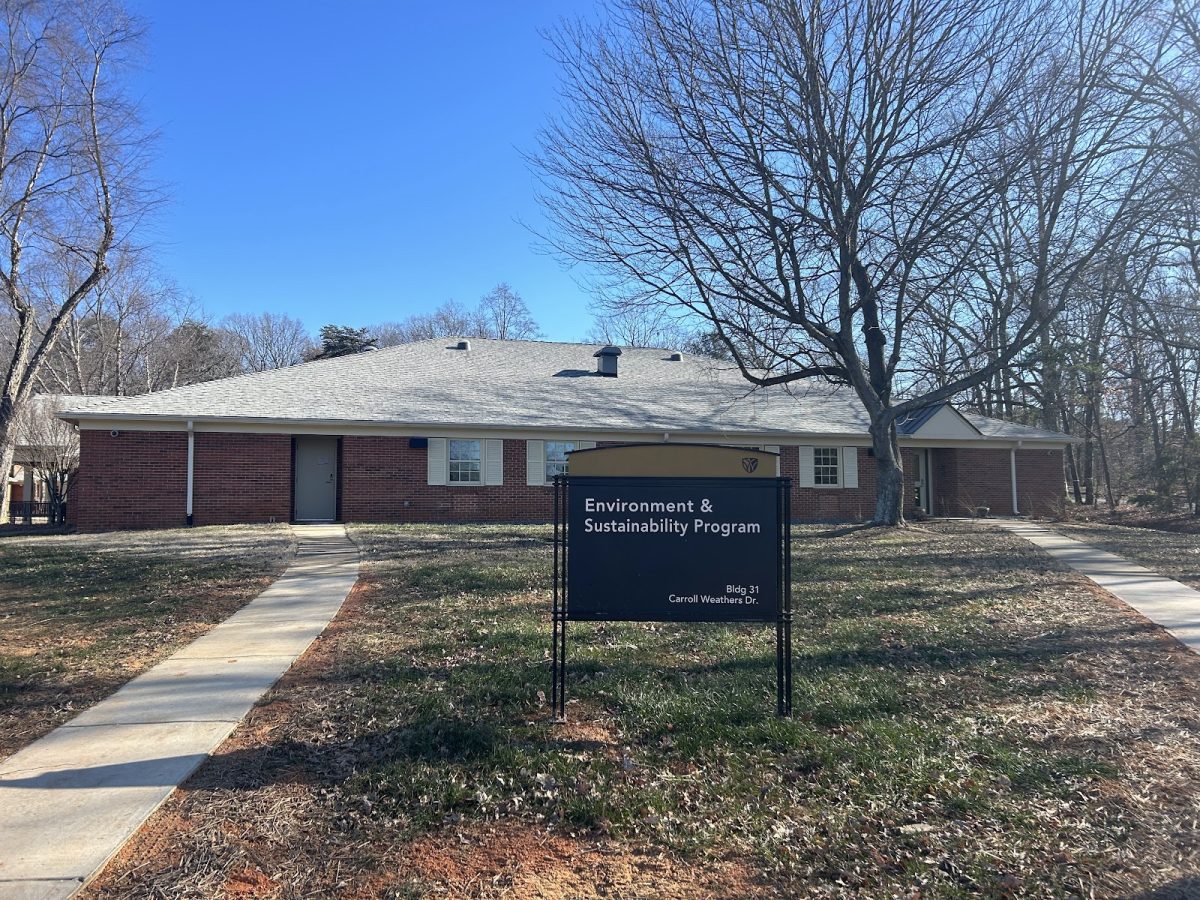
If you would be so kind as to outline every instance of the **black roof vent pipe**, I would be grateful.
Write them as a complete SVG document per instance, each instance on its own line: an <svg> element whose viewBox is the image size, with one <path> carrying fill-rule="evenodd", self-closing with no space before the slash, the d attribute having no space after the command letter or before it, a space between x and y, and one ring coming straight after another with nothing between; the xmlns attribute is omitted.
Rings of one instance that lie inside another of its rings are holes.
<svg viewBox="0 0 1200 900"><path fill-rule="evenodd" d="M597 374L608 377L617 377L618 373L618 358L622 353L621 349L611 345L603 348L595 353L594 356L598 361Z"/></svg>

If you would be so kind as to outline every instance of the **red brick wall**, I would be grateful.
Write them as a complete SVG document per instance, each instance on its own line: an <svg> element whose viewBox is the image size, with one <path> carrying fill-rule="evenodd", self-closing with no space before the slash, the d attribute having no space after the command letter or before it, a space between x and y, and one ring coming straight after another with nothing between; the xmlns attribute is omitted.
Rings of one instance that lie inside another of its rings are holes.
<svg viewBox="0 0 1200 900"><path fill-rule="evenodd" d="M187 436L185 432L154 432L120 431L114 438L108 431L84 430L80 432L80 466L68 498L68 519L82 530L177 527L185 525Z"/></svg>
<svg viewBox="0 0 1200 900"><path fill-rule="evenodd" d="M346 436L342 446L342 517L346 521L394 522L449 521L548 521L552 516L552 487L526 485L526 442L522 440L504 440L504 485L480 486L427 485L427 450L409 449L409 438Z"/></svg>
<svg viewBox="0 0 1200 900"><path fill-rule="evenodd" d="M193 502L194 524L199 525L266 522L272 520L286 522L291 518L292 440L291 435L218 433L197 432L195 436Z"/></svg>
<svg viewBox="0 0 1200 900"><path fill-rule="evenodd" d="M857 457L859 484L858 488L808 488L799 486L799 452L796 446L783 446L781 450L781 475L792 478L792 518L799 521L863 521L871 518L875 512L876 464L867 447L858 447ZM901 450L904 470L904 493L905 515L912 515L915 497L913 482L915 463L911 450Z"/></svg>
<svg viewBox="0 0 1200 900"><path fill-rule="evenodd" d="M526 485L526 441L505 440L503 486L428 486L426 449L410 449L408 437L346 437L342 438L340 512L343 521L408 522L435 521L547 521L552 515L552 488ZM71 492L68 508L71 521L83 529L169 527L185 525L187 433L183 432L121 432L115 439L106 431L81 432L81 468ZM267 435L196 433L194 522L200 524L288 520L291 515L291 436ZM996 516L1012 514L1008 450L938 449L931 452L936 515L962 515L979 505L988 505ZM851 521L868 519L874 512L875 462L864 447L858 453L859 487L855 489L799 488L797 447L782 447L781 474L793 478L792 512L796 520ZM1052 515L1062 511L1063 498L1062 451L1018 450L1019 501L1021 514ZM914 462L912 450L904 454L906 514L912 515Z"/></svg>
<svg viewBox="0 0 1200 900"><path fill-rule="evenodd" d="M1017 450L1017 457L1019 510L1022 515L1045 516L1055 517L1063 515L1065 507L1064 455L1062 450Z"/></svg>
<svg viewBox="0 0 1200 900"><path fill-rule="evenodd" d="M933 451L934 494L937 514L955 516L974 514L976 507L989 506L992 515L1007 516L1012 514L1011 468L1010 451L1005 449L938 449ZM1063 454L1061 450L1017 450L1018 511L1021 515L1052 516L1062 514L1064 502Z"/></svg>

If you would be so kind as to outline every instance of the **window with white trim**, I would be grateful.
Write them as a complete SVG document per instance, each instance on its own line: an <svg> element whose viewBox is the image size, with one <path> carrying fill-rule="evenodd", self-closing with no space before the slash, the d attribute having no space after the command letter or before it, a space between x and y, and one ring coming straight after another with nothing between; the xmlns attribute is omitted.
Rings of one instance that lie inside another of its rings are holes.
<svg viewBox="0 0 1200 900"><path fill-rule="evenodd" d="M478 440L469 440L451 439L448 443L448 483L475 484L482 483L482 442Z"/></svg>
<svg viewBox="0 0 1200 900"><path fill-rule="evenodd" d="M556 476L568 474L568 453L578 449L576 441L545 441L544 445L545 461L545 479L549 484Z"/></svg>
<svg viewBox="0 0 1200 900"><path fill-rule="evenodd" d="M840 448L834 447L814 447L813 452L813 485L818 486L838 486L840 482Z"/></svg>

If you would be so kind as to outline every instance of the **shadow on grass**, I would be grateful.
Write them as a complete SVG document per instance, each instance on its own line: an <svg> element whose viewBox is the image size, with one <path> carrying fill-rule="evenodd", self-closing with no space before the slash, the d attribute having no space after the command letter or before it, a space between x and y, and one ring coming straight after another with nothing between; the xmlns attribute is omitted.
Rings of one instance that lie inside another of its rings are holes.
<svg viewBox="0 0 1200 900"><path fill-rule="evenodd" d="M842 537L866 531L870 531L878 526L868 523L848 525L817 533L815 536L821 538L831 538Z"/></svg>
<svg viewBox="0 0 1200 900"><path fill-rule="evenodd" d="M1067 635L1050 635L1030 640L974 640L955 646L926 641L898 646L866 645L812 652L798 651L794 658L798 712L825 728L840 728L897 716L915 723L952 707L962 713L972 706L1086 693L1095 687L1089 675L1061 666L1060 660L1101 650L1123 652L1137 647L1139 633L1154 626L1112 627ZM394 738L396 751L415 759L458 759L486 755L507 733L539 712L537 693L550 691L548 665L532 655L527 634L513 633L507 640L494 642L485 649L487 659L430 662L444 657L446 645L439 640L414 647L401 665L394 657L369 662L346 657L316 682L320 692L341 692L369 685L374 703L394 702L391 712L407 724ZM757 649L745 646L720 659L659 658L678 650L675 634L634 633L640 644L633 650L593 643L575 631L571 639L567 679L569 697L608 710L615 718L642 723L643 740L663 735L669 719L687 718L695 728L726 734L771 718L775 672L771 636ZM447 708L465 711L463 720L445 714ZM909 689L914 677L920 680L919 691ZM737 638L730 628L724 637Z"/></svg>
<svg viewBox="0 0 1200 900"><path fill-rule="evenodd" d="M1132 895L1132 900L1192 900L1200 896L1200 876L1185 876L1158 887Z"/></svg>

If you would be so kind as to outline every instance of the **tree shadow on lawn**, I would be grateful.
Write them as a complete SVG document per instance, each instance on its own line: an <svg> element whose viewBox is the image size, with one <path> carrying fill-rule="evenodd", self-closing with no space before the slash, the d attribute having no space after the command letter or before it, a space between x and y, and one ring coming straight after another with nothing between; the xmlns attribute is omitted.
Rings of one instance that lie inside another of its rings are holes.
<svg viewBox="0 0 1200 900"><path fill-rule="evenodd" d="M986 607L972 628L959 632L944 624L931 640L923 622L892 622L880 615L969 607L977 602L1023 595L1029 586L990 587L949 595L933 587L894 593L874 592L853 602L833 600L806 622L803 608L798 615L794 656L797 692L817 695L828 686L875 682L890 689L864 691L875 703L855 704L854 719L890 714L935 700L948 706L964 705L967 685L975 702L1003 703L1059 693L1074 699L1098 686L1082 666L1061 666L1062 659L1136 653L1158 629L1147 621L1131 618L1088 627L1040 622L1037 634L1020 634L987 617ZM603 692L602 703L622 713L620 693L604 689L605 680L624 685L657 684L667 689L721 693L746 678L768 698L774 689L773 622L757 626L707 624L658 626L654 631L618 623L573 624L568 631L568 686L582 697ZM445 683L460 699L510 707L525 716L533 695L549 688L548 660L531 654L549 651L550 629L546 621L544 639L531 641L527 620L530 603L514 609L479 608L476 614L491 619L489 631L473 634L462 616L454 623L459 633L447 628L396 656L371 661L343 660L336 665L336 680L353 690L355 685L382 684L396 691L414 689L426 680ZM881 701L885 695L901 695L915 678L920 692L899 704ZM861 625L844 631L822 632L821 626L849 622ZM1068 581L1055 581L1039 585L1041 589L1073 586ZM950 626L958 626L964 617L952 616ZM954 676L938 684L938 675Z"/></svg>
<svg viewBox="0 0 1200 900"><path fill-rule="evenodd" d="M352 533L358 543L370 554L377 552L404 558L435 557L442 554L459 552L476 555L482 552L505 552L512 549L552 553L553 527L546 525L473 527L448 524L443 530L431 525L401 527L421 530L411 531L384 529L378 531L362 526L356 526Z"/></svg>
<svg viewBox="0 0 1200 900"><path fill-rule="evenodd" d="M490 599L530 590L530 560L509 562L465 536L453 540L473 554L468 560L434 563L434 552L410 566L406 541L380 542L380 549L405 560L377 581L372 601L397 634L425 632L416 643L399 645L383 654L340 653L331 668L308 682L317 707L332 741L286 741L224 754L243 773L238 784L247 788L279 778L341 780L362 767L374 769L399 759L426 764L479 762L515 745L522 752L554 755L570 748L545 722L544 695L549 693L549 623L542 618L543 637L531 637L533 602L496 605ZM1030 563L1019 553L1000 553L980 565L952 552L906 555L896 569L896 582L875 584L862 596L854 594L828 570L842 562L860 563L851 546L849 557L815 562L813 621L798 623L795 674L802 726L826 731L893 721L940 733L954 721L992 707L1056 696L1073 699L1098 688L1088 666L1063 665L1068 658L1138 651L1152 625L1127 621L1088 628L1065 624L1028 636L989 619L988 601L1000 606L1030 591L1073 587L1071 580L1036 578L1014 583L1011 570ZM669 734L689 741L670 726L683 726L699 742L712 733L741 746L774 724L774 633L769 623L756 635L744 626L665 626L655 629L609 624L570 627L567 695L621 723L626 743L649 745ZM949 565L976 573L976 582L960 591L946 591L945 580L915 581L910 568L919 555L919 565ZM447 588L458 588L471 608L424 609L430 601L446 598ZM839 628L852 617L862 628L811 637L803 629ZM398 725L349 737L370 720ZM915 622L901 623L878 618L890 613L916 614ZM940 610L932 636L920 613ZM428 551L428 535L414 535L411 546ZM300 721L288 730L293 736L318 723ZM494 620L480 633L470 617ZM979 614L967 617L955 610L975 605ZM330 707L322 697L346 696ZM957 630L964 618L972 621L971 629ZM498 542L524 534L514 529Z"/></svg>
<svg viewBox="0 0 1200 900"><path fill-rule="evenodd" d="M1132 896L1132 900L1192 900L1200 896L1200 876L1185 876L1163 885Z"/></svg>
<svg viewBox="0 0 1200 900"><path fill-rule="evenodd" d="M36 615L43 621L54 619L74 623L107 623L122 619L143 619L176 612L180 604L201 601L227 584L240 588L248 581L268 583L277 573L264 563L265 553L244 561L234 557L204 563L185 562L172 555L147 555L118 560L114 558L81 560L69 553L61 553L31 569L18 566L6 572L0 594L0 610L11 610L14 615Z"/></svg>
<svg viewBox="0 0 1200 900"><path fill-rule="evenodd" d="M219 753L189 781L188 788L251 791L272 784L339 785L352 778L409 766L507 770L586 749L575 736L554 726L533 698L544 679L514 678L512 665L490 662L453 667L424 666L382 672L378 666L339 667L336 676L319 679L321 692L366 683L396 697L395 716L400 724L327 740L285 739ZM666 669L644 662L579 660L568 669L568 695L589 709L599 705L624 724L622 743L659 752L664 737L687 752L714 741L759 753L784 754L805 751L805 741L795 742L793 732L816 735L870 723L918 723L940 708L954 707L967 715L978 703L1024 699L1091 687L1086 679L1055 671L1053 678L1033 684L1024 679L983 680L976 697L961 691L961 678L933 695L928 689L919 697L906 697L902 691L867 690L836 702L797 707L797 720L780 724L773 715L774 658L766 656L676 665ZM820 685L838 684L843 673L858 674L899 687L913 662L910 655L880 649L874 652L797 659L797 688L802 701L820 695ZM1064 642L1043 641L1023 649L994 646L975 652L949 652L933 646L921 665L925 672L962 672L981 661L1050 668L1060 657L1090 650L1095 641L1073 640ZM475 704L454 689L459 680L492 685L491 702ZM428 697L406 710L403 697L431 681L446 685L451 696ZM365 712L346 711L333 733L353 731ZM386 697L376 696L373 706L388 706ZM931 723L930 738L945 725Z"/></svg>
<svg viewBox="0 0 1200 900"><path fill-rule="evenodd" d="M822 594L820 580L793 585L792 608L798 620L812 615L817 625L848 618L870 624L882 625L886 622L871 622L874 616L900 614L912 615L970 607L992 603L999 604L1028 595L1031 589L1028 585L986 583L975 588L948 591L943 584L891 586L887 589L869 588L851 598ZM1042 590L1057 587L1076 587L1076 583L1065 580L1041 583L1037 589Z"/></svg>
<svg viewBox="0 0 1200 900"><path fill-rule="evenodd" d="M581 741L557 730L530 701L531 680L513 676L514 666L503 662L475 662L460 666L408 666L398 669L378 665L338 666L335 671L310 679L309 686L323 692L368 684L402 695L431 680L454 685L458 678L493 686L498 693L492 703L473 706L454 697L461 714L448 715L437 709L397 710L407 724L364 732L345 738L302 740L291 738L219 752L187 782L187 790L252 791L275 783L333 787L363 773L410 765L490 768L500 762L559 755L581 749ZM698 741L711 734L767 752L788 750L758 744L773 720L767 700L774 667L771 657L744 654L729 660L675 664L665 669L648 661L581 659L572 664L568 681L588 704L603 702L620 718L643 719L643 733L627 736L630 743L653 747L669 732L683 742L692 728ZM910 674L915 660L926 673L945 671L970 674L976 664L1002 662L1029 669L1045 667L1060 657L1091 651L1098 647L1139 643L1115 628L1104 628L1070 640L1046 639L1014 645L994 644L954 650L929 644L899 652L885 648L797 657L797 680L816 684L843 673L868 673L897 681ZM692 708L695 693L733 698L726 704L703 703L695 707L694 722L671 721L671 728L645 727L644 711L626 700L619 686L654 686L674 712ZM919 709L928 714L931 697L897 707L887 695L845 705L828 716L809 716L805 728L837 728ZM1054 682L1041 684L988 682L979 699L1002 700L1088 686L1087 680L1058 671ZM149 758L142 764L122 766L121 786L160 784L165 759ZM951 689L938 699L948 705L967 706L962 691ZM747 678L762 673L761 704L756 703ZM1175 894L1155 892L1146 898L1170 897ZM739 682L731 693L729 675ZM602 698L594 691L595 687L606 688Z"/></svg>

